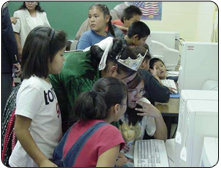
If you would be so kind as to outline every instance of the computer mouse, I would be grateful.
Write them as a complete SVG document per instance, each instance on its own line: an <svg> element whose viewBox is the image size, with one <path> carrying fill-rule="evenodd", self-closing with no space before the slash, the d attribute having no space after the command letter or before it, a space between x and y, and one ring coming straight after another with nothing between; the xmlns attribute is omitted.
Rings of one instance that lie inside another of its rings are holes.
<svg viewBox="0 0 221 169"><path fill-rule="evenodd" d="M139 100L145 102L147 102L145 103L151 104L149 100L147 98L143 97Z"/></svg>

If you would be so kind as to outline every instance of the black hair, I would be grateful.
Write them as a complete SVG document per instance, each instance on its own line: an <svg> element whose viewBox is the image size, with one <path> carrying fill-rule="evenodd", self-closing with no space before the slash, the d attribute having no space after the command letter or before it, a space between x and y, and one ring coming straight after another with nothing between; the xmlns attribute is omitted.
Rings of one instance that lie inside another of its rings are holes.
<svg viewBox="0 0 221 169"><path fill-rule="evenodd" d="M25 42L22 53L22 63L21 61L22 77L25 79L29 78L33 75L35 75L40 78L45 77L45 78L48 76L49 72L48 67L48 63L53 61L54 58L58 51L65 47L67 42L66 36L67 38L66 32L54 30L53 28L39 26L35 28L28 34L28 35Z"/></svg>
<svg viewBox="0 0 221 169"><path fill-rule="evenodd" d="M130 6L124 9L121 19L121 22L124 23L124 18L128 20L130 20L133 16L137 15L141 16L142 14L142 12L139 7L138 7L134 5L130 5Z"/></svg>
<svg viewBox="0 0 221 169"><path fill-rule="evenodd" d="M128 58L129 56L132 59L137 59L137 55L134 54L131 50L129 46L123 46L122 41L119 39L114 39L113 41L113 45L111 51L110 49L109 56L111 56L107 58L107 62L109 61L115 63L117 66L117 73L119 73L123 72L128 76L130 76L137 72L136 71L129 68L125 66L117 61L116 56L119 55L120 57L120 59L124 60ZM107 69L107 65L106 68L104 69Z"/></svg>
<svg viewBox="0 0 221 169"><path fill-rule="evenodd" d="M76 121L79 120L86 122L86 121L96 119L106 119L110 110L110 108L116 104L123 104L123 100L127 97L127 88L125 84L122 81L112 77L105 77L97 80L93 86L92 90L87 92L84 92L80 94L75 102L73 107L71 113Z"/></svg>
<svg viewBox="0 0 221 169"><path fill-rule="evenodd" d="M69 51L70 51L71 47L72 41L68 40L66 45L66 49L64 50Z"/></svg>
<svg viewBox="0 0 221 169"><path fill-rule="evenodd" d="M137 73L133 80L127 83L127 88L130 89L134 89L139 85L142 80L142 77L138 71Z"/></svg>
<svg viewBox="0 0 221 169"><path fill-rule="evenodd" d="M137 113L138 113L135 109L135 108L131 108L127 107L127 111L126 109L125 115L128 119L128 124L130 125L131 123L134 127L135 126L137 122L142 120L143 116L138 116ZM128 89L134 89L140 84L143 79L141 75L140 76L139 71L136 76L133 80L128 83L127 84ZM137 104L136 108L143 108L141 106Z"/></svg>
<svg viewBox="0 0 221 169"><path fill-rule="evenodd" d="M40 4L41 3L37 1L36 0L37 4L35 8L35 10L39 11L40 12L46 12L41 8ZM24 2L23 3L19 8L18 10L28 9L27 8L25 4L26 1Z"/></svg>
<svg viewBox="0 0 221 169"><path fill-rule="evenodd" d="M119 38L114 38L113 41L113 45L108 55L107 59L107 63L110 62L112 62L117 65L117 72L119 73L123 72L128 76L130 76L137 72L136 71L129 68L123 65L117 61L116 56L119 55L120 55L120 59L124 60L128 58L129 57L132 59L137 59L137 55L136 55L131 51L130 47L126 46L123 46L122 40L118 39ZM96 60L95 61L98 65L100 61L104 51L99 48L100 47L96 45L92 45L90 49L92 57L92 60ZM106 66L105 70L107 70L109 68Z"/></svg>
<svg viewBox="0 0 221 169"><path fill-rule="evenodd" d="M111 19L112 21L112 16L110 14L109 8L104 4L93 4L89 9L89 10L95 7L98 8L102 13L103 11L104 17L107 15L111 16L110 17L109 21L108 22L108 32L109 30L111 34L115 37L114 28L113 30Z"/></svg>
<svg viewBox="0 0 221 169"><path fill-rule="evenodd" d="M134 35L138 35L138 39L142 39L140 38L146 37L150 35L150 30L148 26L143 22L139 21L136 21L132 23L129 27L127 34L129 38L132 38Z"/></svg>
<svg viewBox="0 0 221 169"><path fill-rule="evenodd" d="M149 60L152 58L150 53L146 51L149 49L147 49L142 46L131 46L131 49L134 54L137 55L140 53L143 57L144 55L144 60L148 61Z"/></svg>
<svg viewBox="0 0 221 169"><path fill-rule="evenodd" d="M149 62L149 67L150 69L154 69L154 64L159 61L162 62L163 65L165 65L163 61L161 59L157 58L152 58Z"/></svg>

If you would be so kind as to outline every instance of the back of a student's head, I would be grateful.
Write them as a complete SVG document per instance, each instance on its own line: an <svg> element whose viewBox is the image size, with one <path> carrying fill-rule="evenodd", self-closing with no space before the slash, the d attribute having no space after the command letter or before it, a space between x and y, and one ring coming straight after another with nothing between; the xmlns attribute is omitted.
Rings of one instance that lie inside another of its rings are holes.
<svg viewBox="0 0 221 169"><path fill-rule="evenodd" d="M66 45L67 41L66 37L67 37L66 33L62 31L54 30L53 28L47 27L39 26L35 28L28 34L28 35L25 42L22 53L22 63L21 61L22 77L25 79L27 79L34 75L41 78L43 77L45 78L48 76L49 72L48 64L52 62L54 58L58 51L62 50Z"/></svg>
<svg viewBox="0 0 221 169"><path fill-rule="evenodd" d="M117 67L117 73L120 74L125 74L127 77L132 75L136 73L136 71L122 64L117 61L116 57L119 56L121 60L125 60L129 57L132 59L137 59L137 54L136 56L133 52L132 54L130 47L126 46L123 46L122 41L121 39L115 38L114 37L112 47L109 52L106 63L107 65L104 70L106 72L110 69L109 64L110 62L110 65L116 65ZM102 56L104 52L98 45L92 45L90 49L92 58L95 62L99 64ZM102 42L103 41L99 42L102 43Z"/></svg>
<svg viewBox="0 0 221 169"><path fill-rule="evenodd" d="M143 37L148 37L150 34L150 30L148 26L143 22L139 21L135 21L137 22L133 22L130 26L127 33L128 37L131 38L135 35L138 35L138 39L145 38Z"/></svg>
<svg viewBox="0 0 221 169"><path fill-rule="evenodd" d="M137 55L142 54L140 55L144 56L144 60L145 60L149 61L151 58L151 56L148 50L149 49L144 48L146 47L140 46L132 46L130 47L132 51L135 55Z"/></svg>
<svg viewBox="0 0 221 169"><path fill-rule="evenodd" d="M151 55L150 54L146 48L142 46L131 46L131 48L132 52L136 55L140 55L139 54L143 56L144 56L143 62L141 63L140 68L140 69L144 69L148 70L149 68L149 60L151 59Z"/></svg>
<svg viewBox="0 0 221 169"><path fill-rule="evenodd" d="M121 19L121 23L122 21L124 24L124 20L129 20L133 17L137 15L140 16L142 15L142 12L139 7L138 7L134 5L130 5L130 6L124 9Z"/></svg>
<svg viewBox="0 0 221 169"><path fill-rule="evenodd" d="M90 120L98 119L102 120L106 119L109 115L111 108L117 104L123 104L123 100L127 97L127 88L125 84L122 81L112 77L103 77L105 78L98 79L93 86L92 90L80 94L74 104L74 106L71 113L73 116L74 120L79 120L85 122L89 121Z"/></svg>

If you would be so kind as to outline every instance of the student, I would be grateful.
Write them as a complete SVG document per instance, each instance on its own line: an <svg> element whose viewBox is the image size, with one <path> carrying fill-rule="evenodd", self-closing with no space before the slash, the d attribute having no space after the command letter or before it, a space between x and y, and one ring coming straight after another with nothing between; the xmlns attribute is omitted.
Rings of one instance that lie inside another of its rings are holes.
<svg viewBox="0 0 221 169"><path fill-rule="evenodd" d="M77 34L76 34L74 39L71 45L71 49L74 50L76 49L76 44L84 32L85 32L91 29L90 28L88 21L88 17L82 24L77 32ZM121 18L123 11L127 6L127 3L122 3L117 5L113 8L115 9L110 10L110 14L112 17L112 19L116 19ZM122 30L121 32L123 33ZM116 36L116 33L115 34Z"/></svg>
<svg viewBox="0 0 221 169"><path fill-rule="evenodd" d="M74 123L69 121L70 112L72 105L79 94L82 92L90 90L92 86L98 78L105 77L115 77L122 80L126 83L132 80L136 76L136 72L139 67L132 67L126 63L127 64L123 64L129 57L133 60L135 60L139 63L143 61L139 58L138 60L136 55L132 53L129 47L122 47L122 41L118 39L114 39L110 37L92 46L84 51L74 51L65 53L66 61L64 67L59 75L50 75L49 77L57 95L59 103L61 109L63 125L63 131L66 131L68 127Z"/></svg>
<svg viewBox="0 0 221 169"><path fill-rule="evenodd" d="M149 100L154 106L155 102L158 102L165 103L169 101L170 95L170 90L161 83L148 71L148 67L150 67L145 63L147 62L148 64L150 55L148 52L144 47L140 46L131 46L130 48L135 55L139 55L140 54L145 57L138 71L141 75L145 82L145 97L149 99ZM142 65L147 68L143 69L142 69Z"/></svg>
<svg viewBox="0 0 221 169"><path fill-rule="evenodd" d="M15 11L13 16L17 18L19 18L16 23L16 24L12 24L14 32L17 44L18 49L18 53L21 58L22 53L22 49L24 45L26 38L31 30L36 27L39 26L43 26L50 27L50 25L48 21L47 16L43 9L41 7L39 2L35 1L25 1L27 2L23 2L22 6L16 11Z"/></svg>
<svg viewBox="0 0 221 169"><path fill-rule="evenodd" d="M89 25L91 30L88 31L83 33L77 45L77 49L79 50L80 49L82 50L90 46L99 42L107 37L115 37L114 31L112 27L111 20L111 18L109 10L107 6L103 4L94 4L89 8L88 19ZM108 27L108 29L106 32L106 27Z"/></svg>
<svg viewBox="0 0 221 169"><path fill-rule="evenodd" d="M138 140L143 139L145 131L146 131L149 136L152 136L157 139L166 140L167 138L167 128L162 116L159 110L151 104L145 102L140 100L143 96L145 92L144 85L144 81L138 73L137 75L133 81L132 81L127 84L128 88L128 107L123 117L121 118L120 123L120 129L126 143L126 145L123 152L127 154L124 155L131 159L133 156L132 147L133 147L136 140Z"/></svg>
<svg viewBox="0 0 221 169"><path fill-rule="evenodd" d="M161 81L161 80L168 79L174 80L176 83L178 79L178 76L168 76L168 74L164 63L161 59L157 58L152 58L149 63L150 71L157 80L163 85ZM175 93L176 89L172 88L169 87L169 89L171 93Z"/></svg>
<svg viewBox="0 0 221 169"><path fill-rule="evenodd" d="M143 46L145 43L147 39L150 34L150 30L148 26L144 23L140 21L136 21L132 23L129 28L127 33L124 37L123 41L124 45L133 46Z"/></svg>
<svg viewBox="0 0 221 169"><path fill-rule="evenodd" d="M126 35L129 27L132 23L136 21L140 21L142 15L142 11L138 7L134 5L130 5L130 6L124 9L121 19L115 20L112 21L112 24L116 25L118 28L122 30L125 35Z"/></svg>
<svg viewBox="0 0 221 169"><path fill-rule="evenodd" d="M177 78L179 77L174 78L170 76L168 76L168 75L165 64L164 63L161 59L157 58L152 58L149 63L150 70L152 74L157 76L160 80L167 79L171 79L175 81L176 82L177 82Z"/></svg>
<svg viewBox="0 0 221 169"><path fill-rule="evenodd" d="M62 135L61 120L61 116L57 98L50 82L49 83L48 74L56 74L60 73L63 66L64 59L63 55L67 41L66 38L66 34L62 31L57 31L48 27L35 27L29 34L24 45L23 54L22 53L23 58L21 63L23 81L17 94L16 103L16 109L15 132L18 140L9 160L9 165L12 167L53 167L57 166L48 159L52 159L52 153Z"/></svg>
<svg viewBox="0 0 221 169"><path fill-rule="evenodd" d="M127 106L127 88L125 84L121 81L115 78L111 77L103 77L105 78L98 79L93 86L92 90L85 92L80 94L75 102L71 113L77 121L67 132L61 140L61 141L55 149L53 156L56 163L56 159L61 160L62 155L63 157L63 165L58 167L114 167L120 150L121 150L124 145L124 141L120 132L115 126L108 124L114 121L118 121L125 111ZM93 127L99 123L103 123L104 124L93 133L89 129ZM90 137L84 138L81 136L88 132L91 134ZM80 142L85 142L80 148ZM73 154L77 154L75 158L73 158ZM78 146L76 148L70 149L74 146ZM79 139L81 141L78 143ZM65 158L68 160L64 160Z"/></svg>

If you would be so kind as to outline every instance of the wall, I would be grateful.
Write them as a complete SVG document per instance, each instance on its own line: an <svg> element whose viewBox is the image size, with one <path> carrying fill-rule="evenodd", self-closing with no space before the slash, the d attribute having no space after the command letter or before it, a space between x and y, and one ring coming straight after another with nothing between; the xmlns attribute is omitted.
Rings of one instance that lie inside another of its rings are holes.
<svg viewBox="0 0 221 169"><path fill-rule="evenodd" d="M211 36L213 28L213 15L215 7L215 4L211 2L203 2L205 3L200 3L199 8L198 22L197 33L197 39L198 41L207 42L211 41Z"/></svg>
<svg viewBox="0 0 221 169"><path fill-rule="evenodd" d="M40 2L40 6L46 11L47 15L49 21L51 26L56 29L61 29L65 31L68 35L68 39L73 40L79 28L88 15L88 10L91 5L98 2L66 2L68 1L64 2ZM10 16L13 16L13 12L19 8L22 4L22 2L9 2L9 7ZM119 1L117 2L99 2L100 3L106 4L107 6L110 10L114 8L117 4L121 3L123 3Z"/></svg>
<svg viewBox="0 0 221 169"><path fill-rule="evenodd" d="M160 21L143 21L152 29L150 30L161 31L171 31L180 32L180 37L184 39L186 41L199 41L210 42L212 30L212 24L213 12L215 5L213 2L162 2L162 20Z"/></svg>
<svg viewBox="0 0 221 169"><path fill-rule="evenodd" d="M214 2L162 2L162 21L144 21L150 28L151 30L158 31L171 31L180 32L180 37L187 41L204 41L209 42L211 38L212 28L213 11L215 6ZM87 17L89 7L96 2L41 2L41 6L47 13L49 21L52 27L56 29L63 29L68 33L68 38L72 40L75 36L79 28L82 23ZM10 13L12 16L14 11L21 5L21 2L9 2L9 9ZM110 10L114 8L117 4L123 3L120 1L113 2L99 2L106 4Z"/></svg>

